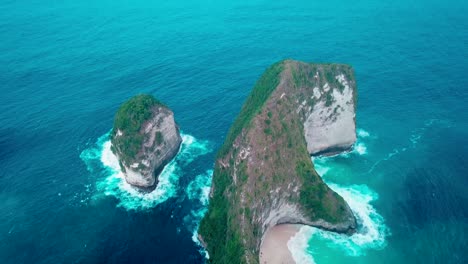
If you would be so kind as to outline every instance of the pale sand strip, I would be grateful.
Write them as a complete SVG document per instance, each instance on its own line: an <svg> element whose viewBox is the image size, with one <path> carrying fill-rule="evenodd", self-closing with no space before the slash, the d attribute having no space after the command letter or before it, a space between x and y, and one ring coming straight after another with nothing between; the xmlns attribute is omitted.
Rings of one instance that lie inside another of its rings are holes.
<svg viewBox="0 0 468 264"><path fill-rule="evenodd" d="M301 226L297 225L283 224L285 225L280 225L270 228L265 235L260 249L260 264L295 264L291 253L288 248L287 243L299 230Z"/></svg>

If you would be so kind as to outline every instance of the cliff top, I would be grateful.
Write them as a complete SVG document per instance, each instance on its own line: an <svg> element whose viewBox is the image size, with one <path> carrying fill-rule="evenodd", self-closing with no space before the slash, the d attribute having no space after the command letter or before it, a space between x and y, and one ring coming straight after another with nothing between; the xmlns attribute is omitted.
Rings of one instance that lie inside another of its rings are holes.
<svg viewBox="0 0 468 264"><path fill-rule="evenodd" d="M248 126L253 118L261 109L272 93L278 86L281 79L287 78L294 81L294 85L298 87L303 86L313 85L313 76L309 76L315 70L320 70L324 78L321 79L321 84L328 82L333 86L337 86L342 89L342 85L337 81L335 77L338 72L346 74L347 79L354 79L353 71L351 66L346 64L330 63L306 63L289 59L285 59L274 64L267 68L260 78L255 84L250 94L244 103L240 112L231 127L222 146L216 155L219 158L227 154L237 136L241 133L242 129ZM309 69L307 74L300 70L284 72L285 67L292 68L298 68L309 67L314 69ZM327 104L331 103L332 98L328 96Z"/></svg>
<svg viewBox="0 0 468 264"><path fill-rule="evenodd" d="M117 133L122 135L117 142L113 142L121 151L124 154L119 157L128 163L136 156L140 149L143 141L143 137L140 132L143 125L147 120L151 119L154 113L153 109L156 106L161 106L167 108L164 104L151 95L141 94L133 97L120 106L115 116L113 129L111 135L114 140Z"/></svg>

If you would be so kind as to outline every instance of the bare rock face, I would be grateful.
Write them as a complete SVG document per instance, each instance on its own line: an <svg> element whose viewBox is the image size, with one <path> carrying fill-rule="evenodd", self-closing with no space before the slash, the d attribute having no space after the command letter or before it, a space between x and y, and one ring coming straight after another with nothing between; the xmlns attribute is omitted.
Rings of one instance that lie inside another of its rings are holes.
<svg viewBox="0 0 468 264"><path fill-rule="evenodd" d="M298 224L309 225L335 232L350 234L356 231L357 224L354 215L345 200L326 185L315 170L310 154L330 153L347 149L355 142L355 125L354 121L356 97L354 75L350 66L341 64L313 64L290 60L285 60L270 66L257 82L230 130L223 145L218 153L214 171L208 211L200 225L199 233L210 256L209 261L213 263L257 263L263 236L269 228L281 224Z"/></svg>
<svg viewBox="0 0 468 264"><path fill-rule="evenodd" d="M350 70L343 66L342 69L335 68L335 72L332 73L333 83L326 81L321 83L317 81L316 85L313 89L313 95L314 105L305 114L306 118L304 124L305 136L309 153L313 155L327 155L341 152L350 149L356 140L355 112L356 85L354 79L350 79L350 74L342 73ZM315 75L318 79L320 69L317 69Z"/></svg>
<svg viewBox="0 0 468 264"><path fill-rule="evenodd" d="M139 95L132 98L121 106L115 118L113 131L111 136L112 150L119 160L122 171L124 172L126 181L133 186L145 189L150 189L155 187L157 183L157 177L167 163L168 163L175 157L179 150L182 141L178 127L175 122L173 112L167 107L150 95Z"/></svg>

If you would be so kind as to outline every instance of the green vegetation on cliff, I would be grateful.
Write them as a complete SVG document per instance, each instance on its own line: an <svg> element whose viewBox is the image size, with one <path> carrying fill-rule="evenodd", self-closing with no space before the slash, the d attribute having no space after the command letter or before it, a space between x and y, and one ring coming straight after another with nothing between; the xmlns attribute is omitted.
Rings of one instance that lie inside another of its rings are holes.
<svg viewBox="0 0 468 264"><path fill-rule="evenodd" d="M201 222L199 232L210 256L209 263L258 263L258 252L261 238L265 229L265 220L278 202L296 205L309 222L324 221L331 224L345 222L350 213L343 199L329 188L315 171L308 152L304 132L303 121L297 109L303 100L313 100L312 91L319 79L313 77L318 69L323 77L330 80L338 73L343 73L342 68L347 68L339 65L315 65L286 60L277 63L268 68L256 84L243 106L240 113L234 122L218 154L212 181L212 190L208 211ZM338 89L336 82L329 84ZM331 70L332 74L324 75Z"/></svg>
<svg viewBox="0 0 468 264"><path fill-rule="evenodd" d="M232 178L227 171L221 168L216 163L213 179L214 193L209 205L209 212L200 225L200 231L205 241L210 241L207 245L207 249L210 254L210 259L212 263L236 263L240 260L244 250L240 242L240 238L236 230L232 230L232 226L227 223L235 219L228 219L229 202L224 194L226 189L232 185ZM283 60L269 67L256 83L254 88L245 102L240 113L231 127L223 145L216 156L220 158L226 155L232 147L232 145L244 128L249 126L254 116L260 112L264 104L279 83L281 72L283 68Z"/></svg>
<svg viewBox="0 0 468 264"><path fill-rule="evenodd" d="M136 156L140 149L143 141L143 136L140 132L142 125L153 116L152 107L160 105L165 106L151 95L141 94L133 97L120 106L115 116L113 129L111 135L112 143L113 147L119 149L121 154L119 158L127 164L131 163L132 159ZM120 136L116 136L119 130L123 134Z"/></svg>
<svg viewBox="0 0 468 264"><path fill-rule="evenodd" d="M337 87L341 91L343 91L344 87L335 77L339 74L343 74L347 80L353 79L353 71L351 66L343 64L325 63L327 64L306 64L298 65L298 68L292 72L293 82L296 87L316 86L317 85L315 76L318 71L320 79L318 82L318 86L323 86L326 82L332 87ZM325 96L326 98L326 106L330 106L332 104L334 99L332 94L332 90L331 88Z"/></svg>
<svg viewBox="0 0 468 264"><path fill-rule="evenodd" d="M228 153L234 141L244 128L248 126L254 116L260 112L264 104L270 96L279 83L281 73L283 69L284 60L274 64L267 69L256 83L250 94L246 100L239 114L231 127L221 148L218 152L217 157L221 157Z"/></svg>

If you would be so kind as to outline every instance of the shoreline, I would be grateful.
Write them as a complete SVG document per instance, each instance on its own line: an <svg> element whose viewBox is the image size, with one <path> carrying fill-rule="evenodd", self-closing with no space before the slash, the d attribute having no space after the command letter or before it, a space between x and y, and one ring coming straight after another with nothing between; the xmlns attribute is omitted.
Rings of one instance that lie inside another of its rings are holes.
<svg viewBox="0 0 468 264"><path fill-rule="evenodd" d="M260 257L259 255L260 264L296 264L291 253L288 248L287 244L290 239L300 231L300 225L290 224L282 224L273 227L268 230L265 234L262 243L260 247Z"/></svg>

